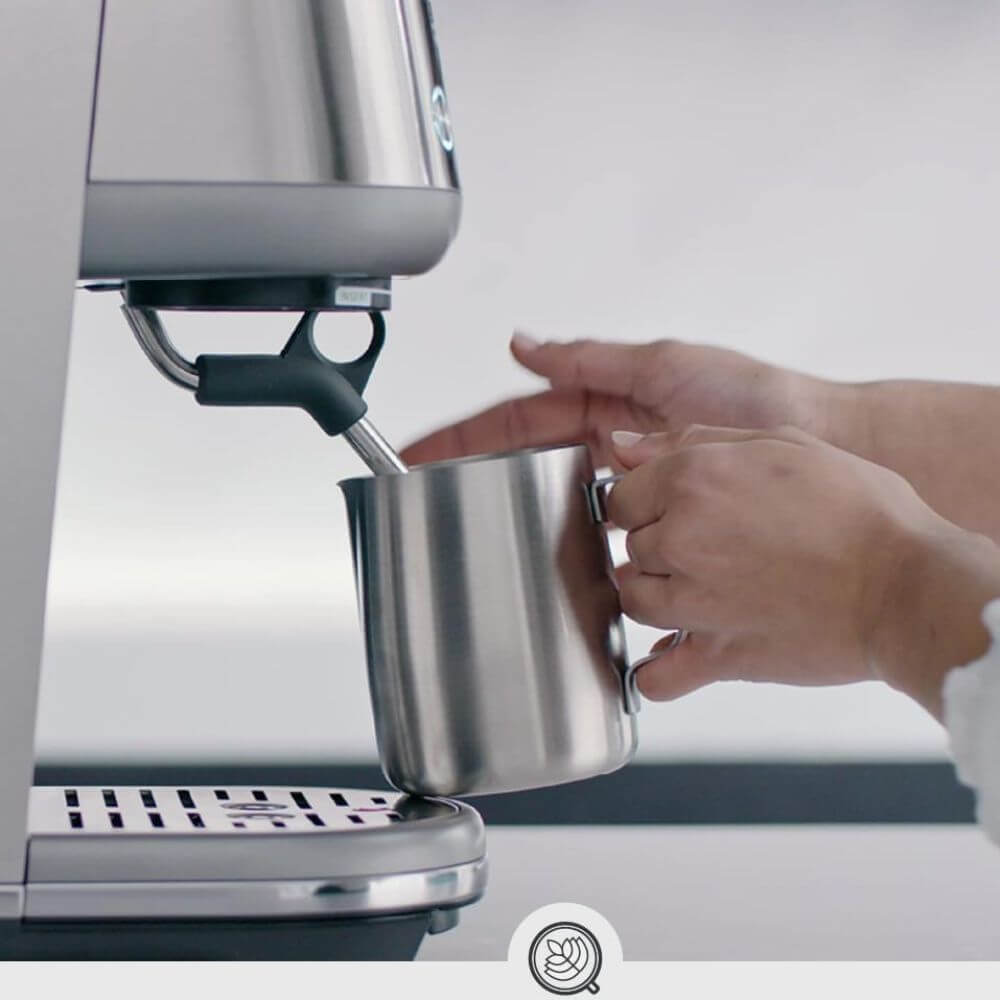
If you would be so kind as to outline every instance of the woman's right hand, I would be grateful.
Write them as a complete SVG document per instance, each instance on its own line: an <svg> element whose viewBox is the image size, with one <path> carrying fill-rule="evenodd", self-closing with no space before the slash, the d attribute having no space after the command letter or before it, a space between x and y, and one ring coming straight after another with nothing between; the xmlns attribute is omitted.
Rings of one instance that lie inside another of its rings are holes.
<svg viewBox="0 0 1000 1000"><path fill-rule="evenodd" d="M911 696L940 719L943 678L949 670L982 656L990 640L981 620L982 607L1000 595L1000 548L989 539L961 529L932 511L900 475L829 445L793 428L759 431L691 426L679 435L614 435L621 462L629 471L608 496L608 514L626 532L630 562L618 572L622 609L635 621L658 628L685 628L692 635L679 645L661 639L639 666L636 683L649 698L671 699L716 680L735 680L824 685L879 678Z"/></svg>
<svg viewBox="0 0 1000 1000"><path fill-rule="evenodd" d="M859 414L854 387L823 381L763 363L733 351L666 340L640 345L586 340L540 343L523 334L514 334L510 351L521 365L548 380L549 388L539 393L512 399L444 428L410 445L402 455L410 465L468 455L587 441L598 465L617 465L610 442L611 430L629 430L644 433L679 430L691 424L761 428L790 424L828 441L850 449L852 432L846 425Z"/></svg>

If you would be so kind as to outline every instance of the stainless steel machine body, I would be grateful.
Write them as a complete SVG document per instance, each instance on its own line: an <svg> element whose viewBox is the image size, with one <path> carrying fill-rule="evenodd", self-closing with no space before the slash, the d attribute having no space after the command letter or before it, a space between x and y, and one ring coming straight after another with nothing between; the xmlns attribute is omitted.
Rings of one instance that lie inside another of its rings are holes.
<svg viewBox="0 0 1000 1000"><path fill-rule="evenodd" d="M42 645L46 587L74 287L78 275L88 154L101 15L101 0L81 0L70 5L56 0L24 0L0 5L0 324L5 362L0 368L0 462L5 482L0 494L0 594L0 732L3 746L0 787L0 920L20 918L23 906L28 796L32 781L36 703Z"/></svg>
<svg viewBox="0 0 1000 1000"><path fill-rule="evenodd" d="M460 205L452 137L428 4L414 0L1 0L0 5L0 325L5 363L0 369L0 459L6 488L0 492L0 740L0 950L41 926L42 954L57 958L55 924L100 930L106 941L184 920L220 923L254 917L234 933L239 940L267 922L303 917L302 935L323 920L449 910L482 892L484 869L481 821L471 810L444 802L414 808L392 795L384 805L354 801L379 794L325 789L31 789L38 675L74 283L81 277L275 280L287 276L334 276L335 308L385 308L391 276L425 271L441 257L455 233Z"/></svg>
<svg viewBox="0 0 1000 1000"><path fill-rule="evenodd" d="M613 771L631 759L637 739L623 629L604 528L596 524L590 501L594 472L587 446L577 445L417 466L407 473L346 480L340 484L347 502L368 658L370 689L383 768L393 783L422 794L481 794L557 784Z"/></svg>
<svg viewBox="0 0 1000 1000"><path fill-rule="evenodd" d="M105 0L99 73L92 135L80 273L85 277L323 274L389 276L424 272L438 261L456 233L461 205L447 105L428 3L410 0Z"/></svg>

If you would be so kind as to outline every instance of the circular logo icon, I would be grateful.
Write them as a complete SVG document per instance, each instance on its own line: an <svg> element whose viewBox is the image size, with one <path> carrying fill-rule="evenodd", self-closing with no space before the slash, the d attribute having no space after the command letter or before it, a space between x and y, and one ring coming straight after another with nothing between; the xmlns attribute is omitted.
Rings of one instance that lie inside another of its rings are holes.
<svg viewBox="0 0 1000 1000"><path fill-rule="evenodd" d="M592 994L600 992L597 980L602 964L602 951L596 936L589 930L579 923L565 921L548 925L535 935L529 950L528 961L530 971L536 982L546 990L554 994L565 995L577 994L585 990Z"/></svg>
<svg viewBox="0 0 1000 1000"><path fill-rule="evenodd" d="M446 95L441 85L436 85L431 92L431 110L433 127L441 145L446 152L452 152L454 148L454 139Z"/></svg>

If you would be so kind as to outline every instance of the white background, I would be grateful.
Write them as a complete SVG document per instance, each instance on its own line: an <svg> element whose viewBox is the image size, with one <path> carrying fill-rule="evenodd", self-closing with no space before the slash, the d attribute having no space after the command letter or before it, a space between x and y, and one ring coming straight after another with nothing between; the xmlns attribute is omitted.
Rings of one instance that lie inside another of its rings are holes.
<svg viewBox="0 0 1000 1000"><path fill-rule="evenodd" d="M583 335L642 341L664 335L727 345L824 376L851 379L910 376L989 381L1000 372L998 283L1000 6L991 3L755 2L544 0L437 1L435 7L466 195L461 235L443 264L427 276L397 283L388 347L369 393L372 420L396 443L536 383L507 360L505 343L515 323L559 339ZM205 410L153 372L132 342L111 296L78 295L54 551L39 736L41 757L161 757L371 759L374 751L339 478L363 471L344 443L329 440L298 412ZM724 686L642 712L642 753L646 758L934 756L944 749L939 731L916 708L872 684L827 692ZM281 317L170 317L186 352L277 350L289 331ZM351 319L324 322L329 353L352 355L364 331ZM640 655L651 637L636 629L631 646Z"/></svg>

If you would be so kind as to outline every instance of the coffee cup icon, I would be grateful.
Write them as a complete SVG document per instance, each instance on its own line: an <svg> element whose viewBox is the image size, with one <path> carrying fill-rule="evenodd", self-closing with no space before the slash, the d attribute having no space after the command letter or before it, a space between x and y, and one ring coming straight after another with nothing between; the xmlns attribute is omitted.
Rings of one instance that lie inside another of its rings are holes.
<svg viewBox="0 0 1000 1000"><path fill-rule="evenodd" d="M540 986L551 993L559 995L572 995L585 991L596 995L600 989L597 979L602 966L602 951L596 936L581 924L565 921L548 925L535 935L529 950L528 963L533 977Z"/></svg>

